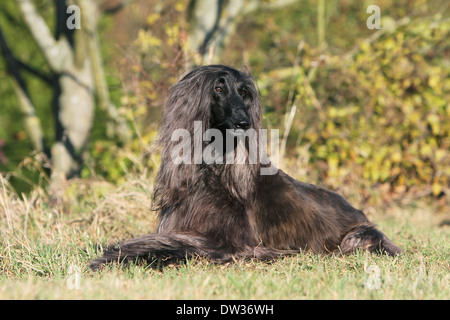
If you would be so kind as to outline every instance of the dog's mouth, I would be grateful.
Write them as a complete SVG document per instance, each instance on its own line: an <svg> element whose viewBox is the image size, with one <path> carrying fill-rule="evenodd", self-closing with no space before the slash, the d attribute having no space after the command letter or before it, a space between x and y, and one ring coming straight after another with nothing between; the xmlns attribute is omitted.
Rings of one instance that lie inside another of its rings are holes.
<svg viewBox="0 0 450 320"><path fill-rule="evenodd" d="M241 118L233 123L232 128L227 130L231 135L235 136L239 136L245 133L250 127L250 121L249 119L245 117L246 118Z"/></svg>
<svg viewBox="0 0 450 320"><path fill-rule="evenodd" d="M239 136L245 133L247 131L241 128L236 128L238 129L227 129L227 133L228 131L231 135L235 136Z"/></svg>
<svg viewBox="0 0 450 320"><path fill-rule="evenodd" d="M219 130L224 134L229 134L233 136L239 136L247 132L250 128L250 123L248 122L243 122L239 123L223 123L219 125L212 125L212 127Z"/></svg>

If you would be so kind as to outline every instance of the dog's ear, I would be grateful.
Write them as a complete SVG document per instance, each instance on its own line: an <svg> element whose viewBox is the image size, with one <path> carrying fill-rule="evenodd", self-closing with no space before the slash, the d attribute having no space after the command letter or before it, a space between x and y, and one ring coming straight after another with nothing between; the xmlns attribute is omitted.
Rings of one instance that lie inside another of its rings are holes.
<svg viewBox="0 0 450 320"><path fill-rule="evenodd" d="M251 120L252 125L254 129L259 130L257 129L262 129L261 116L261 106L258 94L257 95L256 89L255 91L252 95L251 105L249 109L249 113Z"/></svg>
<svg viewBox="0 0 450 320"><path fill-rule="evenodd" d="M241 72L247 75L247 76L251 76L251 73L249 67L246 65L244 65L241 70Z"/></svg>

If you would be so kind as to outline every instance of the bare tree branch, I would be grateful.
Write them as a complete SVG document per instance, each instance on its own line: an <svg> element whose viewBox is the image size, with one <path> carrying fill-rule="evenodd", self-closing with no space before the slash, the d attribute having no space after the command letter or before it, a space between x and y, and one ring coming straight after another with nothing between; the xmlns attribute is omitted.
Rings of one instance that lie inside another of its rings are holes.
<svg viewBox="0 0 450 320"><path fill-rule="evenodd" d="M37 77L42 80L49 85L53 84L52 83L52 75L49 75L42 72L38 70L32 66L24 62L17 58L16 57L16 61L19 67L31 74Z"/></svg>
<svg viewBox="0 0 450 320"><path fill-rule="evenodd" d="M24 126L32 145L35 150L40 152L44 151L44 141L42 127L39 119L36 114L35 108L30 98L27 86L20 72L20 64L9 47L3 33L1 26L0 27L0 51L6 63L7 72L10 74L15 92L16 92L19 102L19 107L24 116Z"/></svg>
<svg viewBox="0 0 450 320"><path fill-rule="evenodd" d="M230 36L235 30L240 17L261 8L274 9L290 5L299 0L279 0L268 2L261 2L261 0L230 0L226 1L220 0L191 0L189 7L189 12L191 28L189 35L189 48L200 53L203 60L207 54L207 62L212 64L214 59L220 56Z"/></svg>
<svg viewBox="0 0 450 320"><path fill-rule="evenodd" d="M69 56L70 52L70 47L65 38L62 38L58 41L53 37L45 21L37 11L32 1L30 0L16 0L22 12L22 17L26 23L35 40L42 51L48 63L53 71L57 72L61 71L66 61L64 58Z"/></svg>
<svg viewBox="0 0 450 320"><path fill-rule="evenodd" d="M82 30L84 33L88 52L92 65L92 70L98 99L100 108L105 112L109 120L110 126L110 130L119 138L121 142L125 143L129 141L131 137L131 132L125 118L119 115L115 105L110 101L109 89L107 84L100 51L100 46L96 29L96 19L95 15L91 15L82 20ZM91 2L84 0L78 0L77 3L80 7L81 11L88 12L94 11L94 9Z"/></svg>
<svg viewBox="0 0 450 320"><path fill-rule="evenodd" d="M111 1L108 1L108 5L102 4L101 8L100 8L104 14L114 14L125 8L128 5L133 2L135 1L133 0L122 0L117 3L113 3L112 6L109 2Z"/></svg>

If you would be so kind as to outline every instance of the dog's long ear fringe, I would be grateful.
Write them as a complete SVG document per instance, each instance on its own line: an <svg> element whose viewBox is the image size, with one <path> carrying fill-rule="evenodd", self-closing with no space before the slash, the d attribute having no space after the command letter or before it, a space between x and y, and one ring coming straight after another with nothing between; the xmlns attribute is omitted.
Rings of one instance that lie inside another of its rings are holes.
<svg viewBox="0 0 450 320"><path fill-rule="evenodd" d="M163 149L162 156L161 167L156 180L156 185L154 193L154 204L153 209L162 211L170 205L174 205L184 198L189 191L196 183L198 167L194 165L175 165L171 159L173 147L178 144L178 141L172 141L172 134L179 129L186 129L192 138L194 135L194 121L201 121L203 133L208 129L211 115L211 92L215 78L205 71L193 71L171 88L170 96L163 115L163 119L159 134L159 144ZM191 155L194 155L193 145L191 145Z"/></svg>

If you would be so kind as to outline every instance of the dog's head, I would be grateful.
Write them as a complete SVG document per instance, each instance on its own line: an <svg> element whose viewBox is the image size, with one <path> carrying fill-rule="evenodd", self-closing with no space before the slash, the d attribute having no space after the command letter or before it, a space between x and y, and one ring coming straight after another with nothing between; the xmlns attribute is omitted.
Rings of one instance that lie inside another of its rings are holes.
<svg viewBox="0 0 450 320"><path fill-rule="evenodd" d="M251 91L245 77L242 77L240 73L232 73L224 71L216 74L215 79L211 88L212 99L211 104L211 127L224 131L230 128L234 133L239 134L244 132L251 127L252 123L249 112L252 105L252 96Z"/></svg>
<svg viewBox="0 0 450 320"><path fill-rule="evenodd" d="M226 66L218 65L199 67L188 74L176 85L176 89L181 92L190 96L188 105L182 106L190 108L189 112L179 114L180 117L187 117L194 116L196 121L206 121L204 129L213 128L218 129L224 133L228 130L236 134L243 133L250 128L257 129L261 128L260 119L260 107L257 90L252 78L249 74L237 70Z"/></svg>

